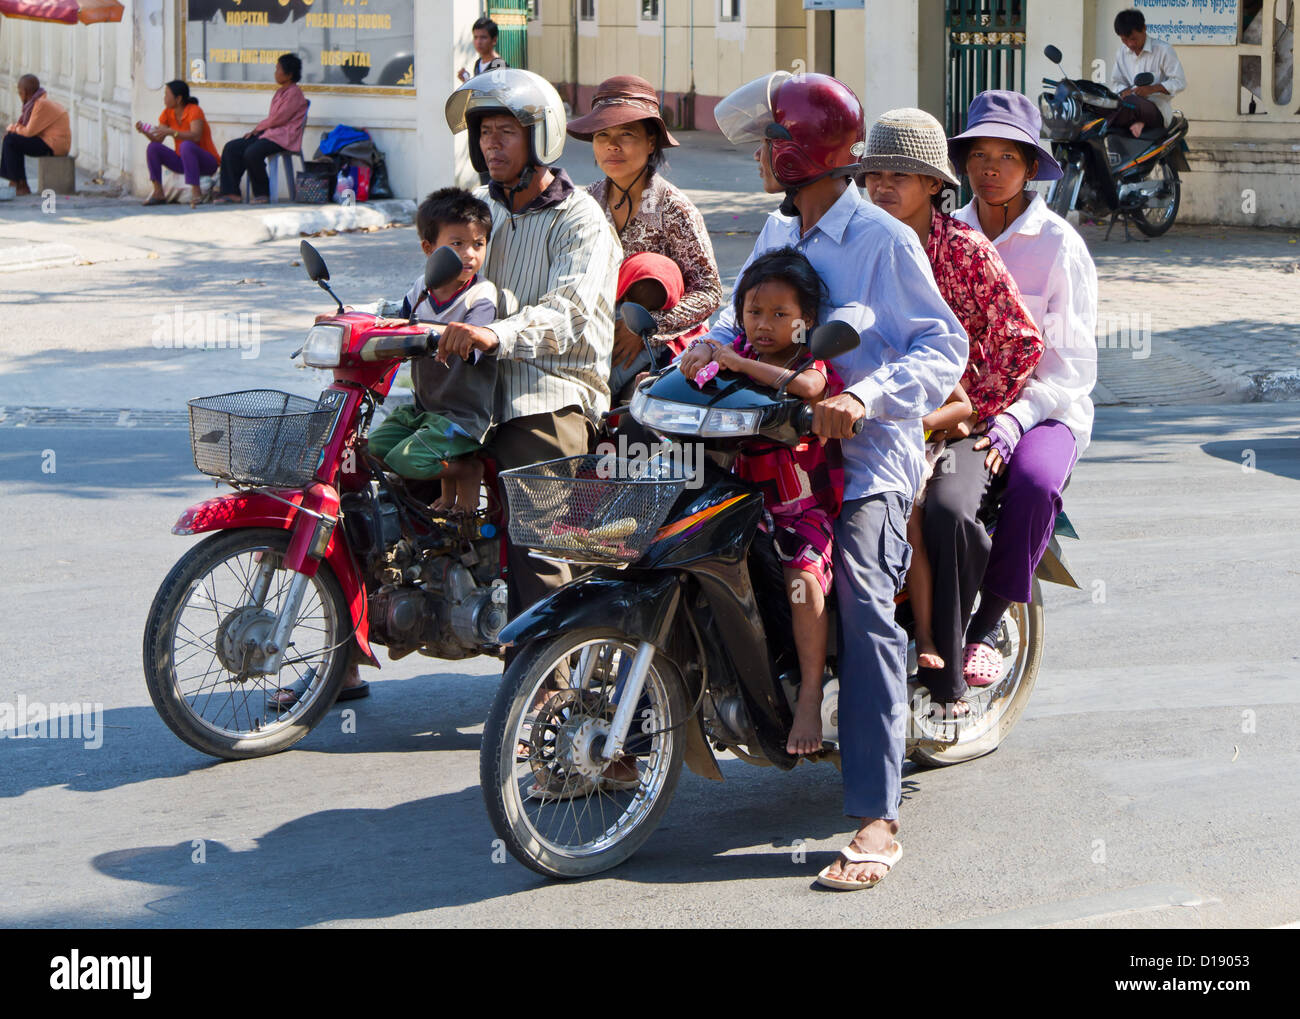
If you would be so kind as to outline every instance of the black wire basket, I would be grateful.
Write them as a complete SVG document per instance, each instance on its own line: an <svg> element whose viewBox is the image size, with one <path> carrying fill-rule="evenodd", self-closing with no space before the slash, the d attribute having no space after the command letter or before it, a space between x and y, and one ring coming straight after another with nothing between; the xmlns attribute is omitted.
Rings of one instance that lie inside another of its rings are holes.
<svg viewBox="0 0 1300 1019"><path fill-rule="evenodd" d="M321 407L316 401L273 390L248 390L189 400L191 444L196 467L205 474L242 484L297 488L309 483L319 466L335 410L333 406Z"/></svg>
<svg viewBox="0 0 1300 1019"><path fill-rule="evenodd" d="M509 506L509 532L512 543L561 559L587 563L627 564L640 558L651 543L691 476L676 462L634 461L595 453L543 462L502 472L500 476Z"/></svg>

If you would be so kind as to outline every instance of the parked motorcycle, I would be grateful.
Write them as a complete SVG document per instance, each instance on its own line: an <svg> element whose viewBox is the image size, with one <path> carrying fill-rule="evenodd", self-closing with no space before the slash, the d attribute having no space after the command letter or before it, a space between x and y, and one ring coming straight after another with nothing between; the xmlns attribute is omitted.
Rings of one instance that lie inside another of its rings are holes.
<svg viewBox="0 0 1300 1019"><path fill-rule="evenodd" d="M315 401L272 390L241 391L190 401L191 439L196 467L236 490L187 508L172 529L177 535L211 534L179 559L154 597L145 629L143 655L149 693L159 714L178 737L205 753L231 760L281 752L305 736L333 705L353 657L378 665L373 646L385 645L392 660L416 651L446 660L501 653L497 637L507 617L499 532L502 520L492 463L485 465L486 507L460 519L432 515L428 503L366 453L362 441L403 360L435 352L440 330L413 321L395 328L373 314L346 311L329 286L329 269L306 240L300 247L307 274L338 303L337 313L319 318L296 355L308 367L333 369L333 381ZM463 264L453 249L444 247L429 255L423 285L431 291L459 275Z"/></svg>
<svg viewBox="0 0 1300 1019"><path fill-rule="evenodd" d="M684 762L696 774L722 780L714 751L728 751L745 762L789 771L799 762L785 751L797 696L799 671L782 568L759 525L765 509L760 491L730 472L737 452L755 443L797 444L811 431L812 407L726 371L700 389L670 366L640 383L631 405L631 417L668 445L649 458L573 457L503 472L512 541L535 549L534 554L583 565L591 570L510 621L499 637L517 649L490 712L481 744L480 783L493 828L518 860L551 877L579 877L603 871L625 861L649 836L668 806ZM999 642L1004 662L999 682L968 694L972 715L954 722L933 717L928 692L917 684L915 647L909 646L909 698L905 743L912 758L931 767L963 762L994 750L1011 731L1032 693L1043 651L1043 609L1037 580L1031 604L1014 606L1003 621ZM838 665L832 640L822 707L823 751L810 758L838 763ZM830 359L856 347L860 337L845 323L828 323L811 335L808 358ZM1054 538L1037 576L1076 587ZM623 318L635 333L654 328L643 308L625 304ZM900 598L898 620L911 634L912 624L905 595Z"/></svg>
<svg viewBox="0 0 1300 1019"><path fill-rule="evenodd" d="M1179 208L1181 183L1178 172L1190 169L1185 156L1188 121L1177 111L1170 125L1145 129L1137 139L1125 128L1110 131L1105 118L1125 101L1102 83L1067 78L1062 67L1061 80L1042 79L1043 87L1054 90L1040 95L1039 104L1045 130L1052 141L1052 152L1065 173L1051 187L1046 200L1052 211L1064 217L1073 208L1096 220L1110 218L1107 239L1117 220L1132 221L1143 234L1153 237L1163 234L1173 225ZM1054 45L1044 49L1047 57L1059 66L1063 55ZM1154 76L1144 71L1134 81L1138 86L1151 84Z"/></svg>

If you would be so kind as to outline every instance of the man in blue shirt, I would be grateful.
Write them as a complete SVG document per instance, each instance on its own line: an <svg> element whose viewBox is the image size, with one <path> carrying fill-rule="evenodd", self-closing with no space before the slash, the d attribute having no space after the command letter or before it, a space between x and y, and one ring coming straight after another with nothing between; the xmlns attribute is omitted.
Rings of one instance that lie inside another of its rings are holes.
<svg viewBox="0 0 1300 1019"><path fill-rule="evenodd" d="M860 828L837 861L819 875L819 882L838 888L868 887L881 879L902 854L897 835L907 706L905 634L894 621L894 597L901 591L910 557L905 526L923 470L921 418L942 404L959 380L968 358L968 336L937 289L928 260L913 230L864 200L850 180L865 132L861 106L850 88L825 75L774 73L740 88L719 104L714 116L732 142L760 141L758 156L765 182L775 180L787 193L780 211L770 215L745 266L767 250L788 245L805 254L829 290L826 319L846 320L860 332L860 346L834 362L847 388L815 406L814 431L825 438L842 440L845 475L844 507L835 529L835 582L840 621L839 725L846 814L860 820ZM729 345L740 331L732 308L725 307L709 338ZM851 430L858 420L865 422L859 435Z"/></svg>

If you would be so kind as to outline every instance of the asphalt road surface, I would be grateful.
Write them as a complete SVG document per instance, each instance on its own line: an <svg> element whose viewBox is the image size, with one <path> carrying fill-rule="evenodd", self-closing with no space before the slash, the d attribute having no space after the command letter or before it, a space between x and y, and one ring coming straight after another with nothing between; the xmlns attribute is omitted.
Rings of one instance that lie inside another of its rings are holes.
<svg viewBox="0 0 1300 1019"><path fill-rule="evenodd" d="M1294 522L1300 491L1300 404L1215 407L1105 408L1066 498L1082 540L1067 550L1084 590L1047 589L1047 648L1035 695L1019 725L996 753L962 767L905 773L901 865L874 891L844 895L811 891L811 878L847 838L838 772L824 764L783 774L724 759L722 785L685 774L664 822L630 863L587 882L548 883L512 860L494 862L491 832L478 790L478 743L500 668L490 659L451 664L416 656L384 666L367 701L356 702L356 733L342 732L340 707L291 752L237 764L212 761L175 738L151 708L139 663L142 626L155 589L190 541L168 532L183 507L213 491L193 470L183 428L0 426L3 576L0 586L0 702L103 704L102 742L0 737L0 924L7 926L714 926L1274 926L1300 919L1300 746L1295 735L1300 667L1300 538Z"/></svg>

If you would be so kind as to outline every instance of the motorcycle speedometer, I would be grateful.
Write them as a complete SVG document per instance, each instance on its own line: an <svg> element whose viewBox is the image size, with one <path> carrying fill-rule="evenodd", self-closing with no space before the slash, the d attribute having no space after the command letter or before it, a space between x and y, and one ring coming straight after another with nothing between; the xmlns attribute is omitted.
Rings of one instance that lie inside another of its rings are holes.
<svg viewBox="0 0 1300 1019"><path fill-rule="evenodd" d="M303 362L310 367L321 368L329 368L339 366L345 331L344 326L333 324L319 324L312 327L308 334L303 350Z"/></svg>

